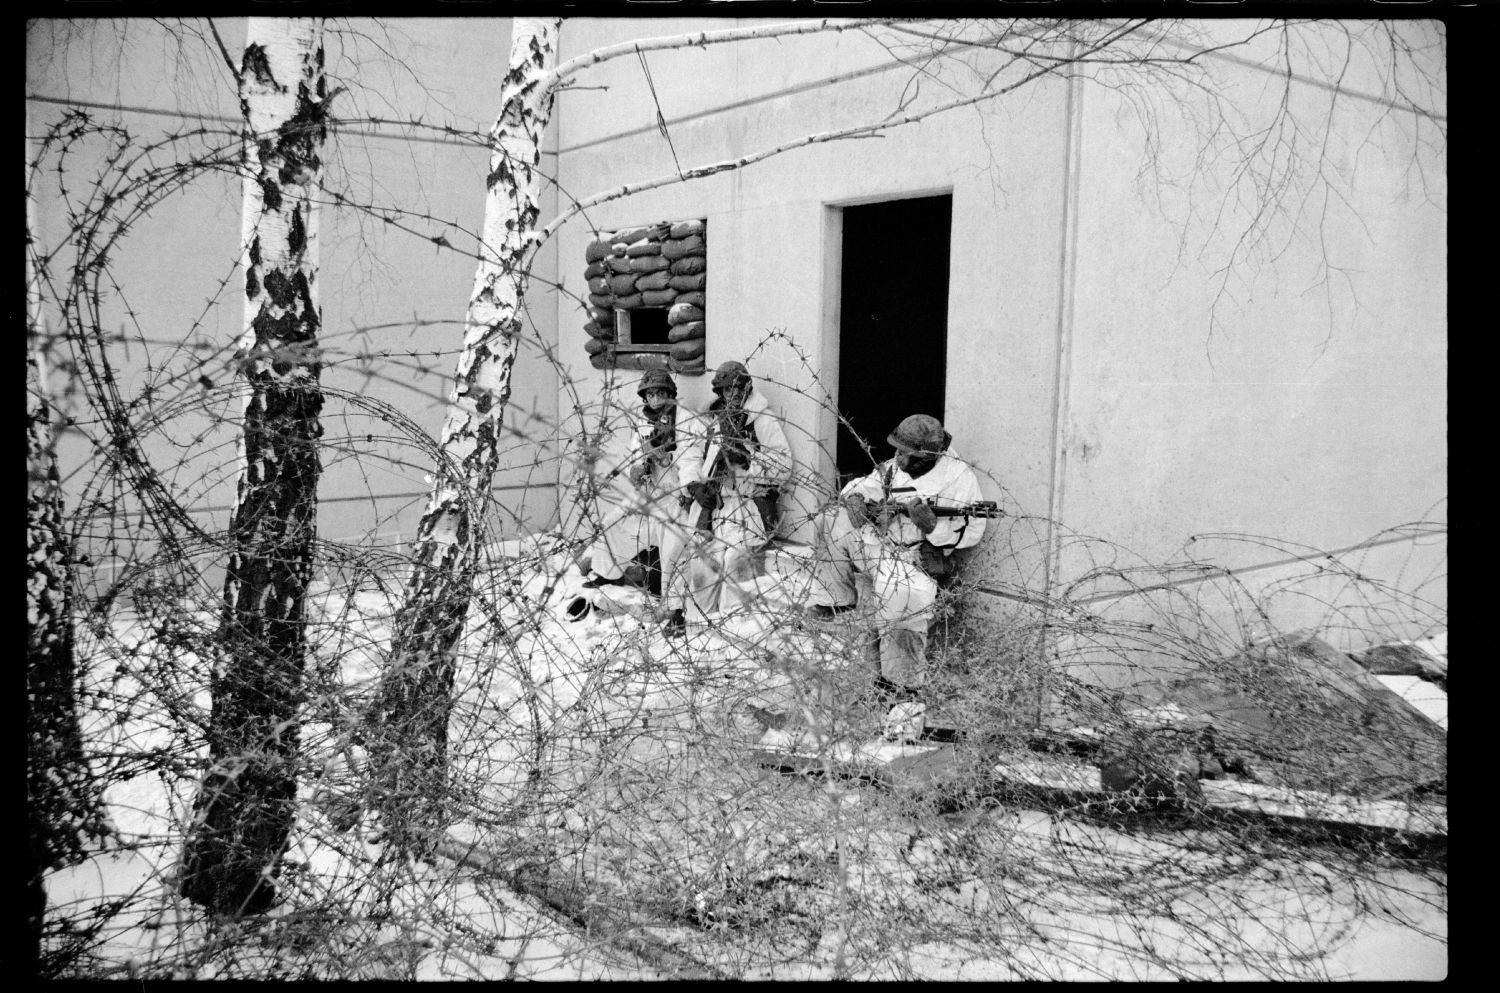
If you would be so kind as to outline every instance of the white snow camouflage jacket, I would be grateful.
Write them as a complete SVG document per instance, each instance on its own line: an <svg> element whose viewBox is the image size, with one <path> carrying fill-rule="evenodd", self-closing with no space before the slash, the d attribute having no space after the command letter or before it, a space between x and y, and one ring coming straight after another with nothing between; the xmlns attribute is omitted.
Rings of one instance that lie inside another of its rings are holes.
<svg viewBox="0 0 1500 993"><path fill-rule="evenodd" d="M758 392L751 392L742 407L747 415L747 433L752 442L749 447L750 463L748 467L732 467L729 474L736 494L748 497L761 496L766 490L780 487L790 478L792 467L790 448L780 418ZM706 425L706 438L701 451L701 471L705 479L709 474L719 451L720 441L718 422L714 412L710 410L701 415Z"/></svg>
<svg viewBox="0 0 1500 993"><path fill-rule="evenodd" d="M866 476L850 481L840 492L841 500L857 493L873 503L889 499L898 502L917 497L930 500L934 506L955 508L983 499L978 478L971 467L949 447L930 471L915 479L897 466L894 459L882 463ZM982 517L939 517L934 530L924 539L949 555L953 550L969 548L977 544L985 531L987 520ZM905 515L897 515L890 523L888 533L898 543L913 546L920 544L924 536ZM908 488L912 491L891 493Z"/></svg>

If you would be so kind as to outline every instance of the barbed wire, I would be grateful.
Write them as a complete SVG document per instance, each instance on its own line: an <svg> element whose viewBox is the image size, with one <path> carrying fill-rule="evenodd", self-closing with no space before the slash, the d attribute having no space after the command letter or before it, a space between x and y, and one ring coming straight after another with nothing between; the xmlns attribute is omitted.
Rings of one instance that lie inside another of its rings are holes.
<svg viewBox="0 0 1500 993"><path fill-rule="evenodd" d="M1165 563L1027 511L985 466L973 466L1001 509L959 583L940 594L929 663L936 736L880 759L884 711L873 694L872 643L884 632L863 614L824 624L805 620L817 550L774 541L753 576L730 577L739 594L669 638L649 590L581 586L604 521L621 505L630 382L610 373L603 393L572 379L549 344L531 343L559 381L560 413L507 416L512 474L561 493L557 514L495 505L480 525L480 562L460 595L471 609L456 661L444 795L408 798L443 807L446 833L430 858L410 858L385 842L364 724L414 561L396 541L402 511L383 487L433 471L445 456L425 425L393 403L325 384L319 459L346 499L369 499L370 526L316 542L303 675L297 696L297 825L276 877L279 905L261 917L216 918L177 895L177 863L206 767L211 675L226 653L220 571L233 550L226 512L237 472L238 392L229 348L105 331L100 298L110 284L105 247L129 225L91 193L71 210L74 251L38 256L60 324L50 347L72 355L71 390L89 410L70 426L91 443L67 484L70 533L95 569L79 572L75 622L86 755L115 821L116 841L88 862L51 875L45 965L51 974L95 978L471 978L669 976L679 978L1335 979L1333 953L1373 918L1439 937L1446 917L1445 829L1446 763L1445 734L1371 681L1350 653L1446 636L1444 525L1418 520L1333 553L1250 534L1197 535ZM770 329L749 356L769 388L841 417L810 356L785 329ZM786 528L799 529L835 501L811 430L789 424L800 459ZM323 341L325 362L355 364L369 380L432 372L446 351L346 347ZM124 133L73 119L52 135L55 148L103 135L120 163L141 161ZM109 187L145 209L188 177L170 168ZM109 351L126 340L159 353L129 382ZM1372 824L1340 814L1352 806L1387 818ZM200 383L205 352L226 374ZM1398 567L1367 567L1374 548ZM1260 573L1225 563L1275 564Z"/></svg>

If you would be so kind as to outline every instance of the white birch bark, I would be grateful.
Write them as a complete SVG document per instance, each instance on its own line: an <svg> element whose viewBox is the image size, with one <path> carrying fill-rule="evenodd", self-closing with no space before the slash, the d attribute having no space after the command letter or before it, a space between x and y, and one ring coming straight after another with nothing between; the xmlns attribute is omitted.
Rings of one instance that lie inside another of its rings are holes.
<svg viewBox="0 0 1500 993"><path fill-rule="evenodd" d="M434 833L442 821L449 711L454 672L454 652L463 630L492 479L498 463L500 429L521 327L520 311L534 254L547 235L538 232L541 145L558 86L581 69L636 52L861 28L880 21L816 21L697 33L624 44L591 52L558 66L557 57L558 19L514 18L511 49L502 91L502 108L491 131L492 148L480 261L466 316L464 344L441 440L443 454L414 544L414 563L394 632L391 657L366 724L373 768L374 802L382 809L387 837L397 844L424 849L437 841Z"/></svg>
<svg viewBox="0 0 1500 993"><path fill-rule="evenodd" d="M245 390L238 485L230 528L231 553L227 568L215 669L211 683L210 766L196 802L193 828L184 853L182 893L222 914L259 913L275 899L274 882L294 819L299 736L296 723L306 650L305 603L315 551L320 422L315 194L319 186L327 95L319 19L250 18L240 77L240 99L246 125L242 247L245 276L245 321L238 352Z"/></svg>
<svg viewBox="0 0 1500 993"><path fill-rule="evenodd" d="M440 820L445 776L448 713L454 670L454 652L465 621L483 519L489 504L491 482L498 463L500 430L522 326L520 309L538 240L535 232L539 212L541 141L553 108L558 19L514 18L510 55L502 90L502 108L491 130L492 155L487 185L481 256L465 320L464 343L441 439L443 456L414 544L414 561L393 638L392 652L368 726L378 803L384 813L386 834L397 844L426 845Z"/></svg>

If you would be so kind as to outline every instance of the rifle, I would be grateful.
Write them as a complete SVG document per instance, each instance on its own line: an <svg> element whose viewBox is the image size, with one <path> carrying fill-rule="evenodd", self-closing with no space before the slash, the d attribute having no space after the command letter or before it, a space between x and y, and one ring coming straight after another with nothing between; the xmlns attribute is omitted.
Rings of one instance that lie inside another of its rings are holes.
<svg viewBox="0 0 1500 993"><path fill-rule="evenodd" d="M716 437L710 446L713 456L709 461L710 468L702 483L712 497L711 506L700 507L695 529L699 531L711 532L714 511L722 504L722 489L720 480L726 468L726 458L721 444Z"/></svg>
<svg viewBox="0 0 1500 993"><path fill-rule="evenodd" d="M980 500L954 507L937 505L931 497L921 499L938 518L972 517L996 518L1004 515L1004 511L998 507L997 502L989 500ZM896 487L888 490L889 494L906 493L916 493L915 487ZM893 508L899 508L899 502Z"/></svg>
<svg viewBox="0 0 1500 993"><path fill-rule="evenodd" d="M701 507L695 530L712 532L712 518L714 511L723 505L722 490L722 480L729 469L728 452L725 442L726 436L731 444L744 449L747 440L736 432L725 432L722 421L713 429L708 450L713 455L704 459L709 468L702 483L712 498L712 507ZM752 429L750 437L754 437Z"/></svg>

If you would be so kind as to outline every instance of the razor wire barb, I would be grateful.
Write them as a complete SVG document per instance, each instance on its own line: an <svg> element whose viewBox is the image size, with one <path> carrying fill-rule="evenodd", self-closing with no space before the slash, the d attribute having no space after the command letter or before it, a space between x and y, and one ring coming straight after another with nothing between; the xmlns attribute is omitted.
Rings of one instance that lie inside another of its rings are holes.
<svg viewBox="0 0 1500 993"><path fill-rule="evenodd" d="M492 500L479 564L459 595L472 607L459 648L449 734L448 830L431 860L394 856L373 817L361 719L383 664L410 561L385 486L432 470L443 454L421 422L389 402L326 385L320 454L373 508L369 528L317 541L301 708L297 827L281 868L281 906L261 918L212 918L173 894L172 876L204 765L210 661L221 654L217 570L232 549L224 513L200 511L206 494L235 473L236 387L209 379L198 349L171 347L141 375L121 375L120 336L103 325L113 249L145 212L202 172L233 171L231 134L200 130L147 146L78 114L49 131L44 158L61 171L76 142L111 143L109 180L67 200L67 249L36 256L58 323L45 345L73 402L65 428L83 451L70 477L69 530L82 555L74 614L84 749L119 831L100 859L126 871L54 877L45 946L50 974L94 978L500 978L532 975L913 978L975 962L1005 978L1330 978L1325 955L1377 912L1422 932L1446 912L1445 844L1426 835L1225 813L1189 787L1211 762L1234 781L1423 809L1446 801L1446 763L1433 736L1413 735L1376 754L1349 750L1372 716L1306 673L1328 644L1378 644L1445 633L1441 568L1377 581L1360 566L1369 548L1446 541L1444 526L1419 520L1335 555L1256 535L1202 535L1165 563L1025 511L995 475L986 482L1008 513L993 522L970 581L944 597L931 662L933 687L973 733L952 744L951 773L917 790L847 764L840 747L879 733L860 632L802 624L796 586L772 583L679 640L665 638L645 594L574 623L559 611L599 530L623 411L612 395L581 388L543 342L529 345L558 378L566 416L509 421L518 475L559 485L569 512L534 534ZM994 777L994 768L1044 764L1079 772L1070 755L1082 742L1133 770L1134 789L1062 788ZM1163 717L1163 673L1274 716L1274 724L1206 725ZM774 356L795 373L767 385L831 405L814 364L785 329L770 329L749 361ZM761 765L750 753L764 727L753 710L793 719L809 760L794 774ZM329 355L376 376L410 381L412 357L325 340ZM833 491L809 469L815 439L794 435L805 513L831 504ZM1219 566L1226 546L1286 562L1266 584ZM1076 564L1050 586L1039 564L1051 553ZM1310 621L1296 632L1275 627L1289 601Z"/></svg>

